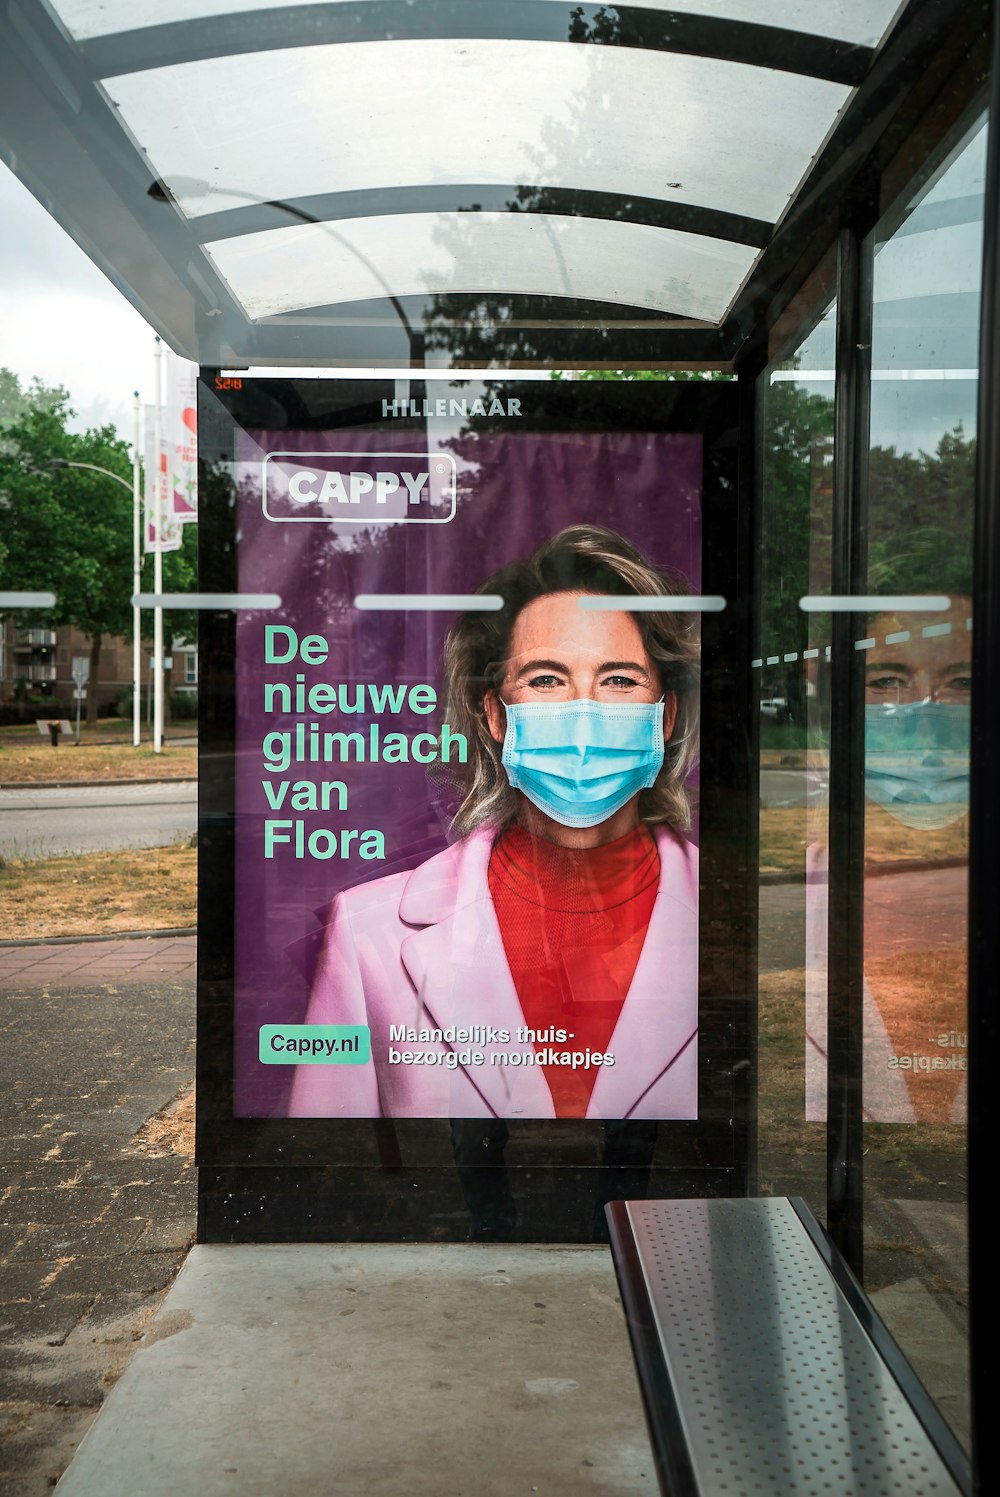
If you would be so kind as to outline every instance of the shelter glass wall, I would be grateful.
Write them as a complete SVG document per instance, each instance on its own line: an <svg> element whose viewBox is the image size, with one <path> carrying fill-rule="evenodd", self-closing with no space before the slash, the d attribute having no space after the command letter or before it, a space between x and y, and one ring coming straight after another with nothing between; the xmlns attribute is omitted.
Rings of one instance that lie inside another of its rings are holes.
<svg viewBox="0 0 1000 1497"><path fill-rule="evenodd" d="M923 613L897 607L870 614L858 647L865 661L865 1113L866 1280L880 1295L882 1312L961 1438L968 1439L967 1370L968 1306L966 1180L968 776L972 638L972 540L979 310L986 130L980 121L921 190L891 211L872 237L874 302L868 500L869 588L874 595L944 595L950 606Z"/></svg>
<svg viewBox="0 0 1000 1497"><path fill-rule="evenodd" d="M862 382L859 454L837 453L857 474L856 520L868 596L887 600L877 609L850 612L856 674L863 676L864 734L838 733L831 665L834 614L823 609L838 539L834 502L836 306L832 301L791 353L772 362L761 377L760 633L753 665L760 717L759 1181L762 1192L803 1194L822 1217L833 1182L829 1129L835 1124L828 1009L838 978L856 962L830 912L846 891L832 885L830 775L854 755L857 793L849 813L859 832L858 887L863 886L864 932L859 1029L864 1286L960 1439L969 1444L966 1160L968 807L972 632L972 557L979 309L986 129L979 119L917 188L892 205L862 246L862 327L871 316L871 360Z"/></svg>

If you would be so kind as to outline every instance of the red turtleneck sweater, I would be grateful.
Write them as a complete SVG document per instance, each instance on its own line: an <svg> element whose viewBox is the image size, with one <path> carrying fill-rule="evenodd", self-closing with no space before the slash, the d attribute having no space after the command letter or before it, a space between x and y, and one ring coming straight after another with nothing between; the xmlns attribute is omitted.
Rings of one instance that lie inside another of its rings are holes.
<svg viewBox="0 0 1000 1497"><path fill-rule="evenodd" d="M659 860L655 842L647 827L639 827L613 842L587 850L567 849L533 836L516 824L505 831L493 848L487 876L508 961L526 1025L535 1032L536 1049L607 1051L642 948L658 886ZM543 1066L558 1117L585 1117L599 1067ZM568 1031L566 1043L556 1043L551 1035L554 1027Z"/></svg>

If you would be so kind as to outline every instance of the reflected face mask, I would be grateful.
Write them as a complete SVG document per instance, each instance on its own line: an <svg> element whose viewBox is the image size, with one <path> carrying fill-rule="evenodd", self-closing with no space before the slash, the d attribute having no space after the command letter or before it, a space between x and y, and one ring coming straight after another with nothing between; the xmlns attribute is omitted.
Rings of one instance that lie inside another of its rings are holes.
<svg viewBox="0 0 1000 1497"><path fill-rule="evenodd" d="M507 723L501 757L511 785L522 792L541 811L564 826L576 828L590 827L607 820L640 790L652 786L664 760L663 701L647 704L599 702L589 698L553 703L531 703L505 706Z"/></svg>
<svg viewBox="0 0 1000 1497"><path fill-rule="evenodd" d="M865 793L907 826L935 829L946 825L964 816L968 804L970 709L966 704L944 704L929 700L899 705L868 705L865 710Z"/></svg>

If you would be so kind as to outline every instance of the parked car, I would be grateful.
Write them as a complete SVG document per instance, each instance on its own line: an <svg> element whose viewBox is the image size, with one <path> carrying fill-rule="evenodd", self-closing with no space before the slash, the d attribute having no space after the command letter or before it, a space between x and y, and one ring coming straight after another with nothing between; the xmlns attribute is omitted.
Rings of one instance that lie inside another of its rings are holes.
<svg viewBox="0 0 1000 1497"><path fill-rule="evenodd" d="M787 698L773 697L766 699L762 699L759 704L760 715L783 724L790 721L790 715Z"/></svg>

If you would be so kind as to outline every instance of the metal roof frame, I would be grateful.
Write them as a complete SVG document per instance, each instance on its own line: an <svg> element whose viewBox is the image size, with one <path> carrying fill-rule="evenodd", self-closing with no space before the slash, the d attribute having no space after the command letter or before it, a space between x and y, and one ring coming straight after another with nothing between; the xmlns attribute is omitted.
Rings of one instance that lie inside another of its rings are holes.
<svg viewBox="0 0 1000 1497"><path fill-rule="evenodd" d="M204 365L419 366L422 362L507 367L559 365L726 367L741 356L790 297L836 234L848 205L877 196L872 181L909 132L928 133L932 102L976 49L986 25L984 0L909 0L880 49L747 22L625 5L566 5L549 0L514 0L490 7L468 0L344 0L159 24L75 43L45 0L8 0L1 28L7 45L0 52L0 155L172 347ZM526 183L466 182L323 192L185 217L100 85L101 79L195 59L281 48L416 36L557 40L567 45L668 51L773 67L848 84L856 90L779 224L672 199ZM720 325L552 294L510 296L464 292L318 307L252 320L203 246L284 226L430 212L548 214L669 229L751 247L760 255Z"/></svg>

